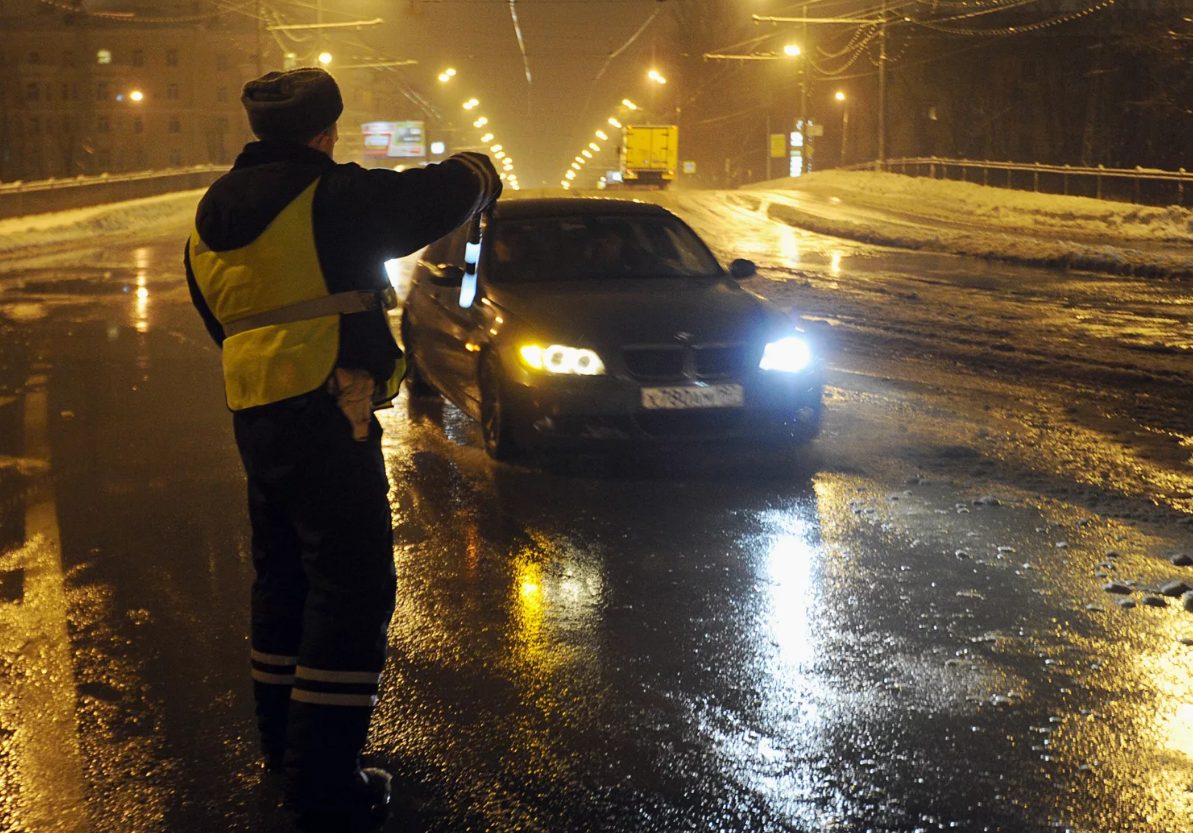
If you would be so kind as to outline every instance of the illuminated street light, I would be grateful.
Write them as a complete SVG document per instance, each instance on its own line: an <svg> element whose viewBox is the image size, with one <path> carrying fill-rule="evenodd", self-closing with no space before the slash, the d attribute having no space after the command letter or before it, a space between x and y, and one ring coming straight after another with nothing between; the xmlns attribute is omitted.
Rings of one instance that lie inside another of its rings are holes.
<svg viewBox="0 0 1193 833"><path fill-rule="evenodd" d="M802 52L801 48L797 45L793 44L784 45L784 53L788 56L792 57L799 56Z"/></svg>
<svg viewBox="0 0 1193 833"><path fill-rule="evenodd" d="M499 160L504 158L505 156L504 152L496 152L495 154L495 158L499 159Z"/></svg>
<svg viewBox="0 0 1193 833"><path fill-rule="evenodd" d="M481 117L473 123L473 126L478 128L482 127L488 123L488 119L484 117Z"/></svg>
<svg viewBox="0 0 1193 833"><path fill-rule="evenodd" d="M443 74L449 77L454 77L457 73L454 68L447 68Z"/></svg>
<svg viewBox="0 0 1193 833"><path fill-rule="evenodd" d="M835 99L840 102L844 102L846 100L846 96L844 92L839 91L835 93Z"/></svg>
<svg viewBox="0 0 1193 833"><path fill-rule="evenodd" d="M582 155L588 159L592 159L592 154L589 150L585 149L586 150L582 150Z"/></svg>
<svg viewBox="0 0 1193 833"><path fill-rule="evenodd" d="M591 149L596 152L598 152L601 150L600 146L595 143L590 142L588 146Z"/></svg>
<svg viewBox="0 0 1193 833"><path fill-rule="evenodd" d="M466 110L470 110L478 106L479 102L476 98L472 98L463 104L463 108Z"/></svg>
<svg viewBox="0 0 1193 833"><path fill-rule="evenodd" d="M579 163L574 162L571 164L571 168L575 169L575 170L579 171L581 167Z"/></svg>
<svg viewBox="0 0 1193 833"><path fill-rule="evenodd" d="M442 73L438 76L438 80L442 83L446 83L452 78L446 73Z"/></svg>
<svg viewBox="0 0 1193 833"><path fill-rule="evenodd" d="M667 83L666 78L664 77L655 70L651 69L648 76L651 80L661 85Z"/></svg>
<svg viewBox="0 0 1193 833"><path fill-rule="evenodd" d="M576 156L578 157L575 157L575 162L580 164L581 165L585 164L587 160L584 157L580 156Z"/></svg>
<svg viewBox="0 0 1193 833"><path fill-rule="evenodd" d="M486 143L493 140L494 136L492 133L487 133L482 136L480 141L483 143Z"/></svg>
<svg viewBox="0 0 1193 833"><path fill-rule="evenodd" d="M569 170L565 175L567 179L572 180L575 176L575 172L571 170Z"/></svg>
<svg viewBox="0 0 1193 833"><path fill-rule="evenodd" d="M320 64L326 65L330 64L333 59L331 53L325 51L318 54L318 60Z"/></svg>
<svg viewBox="0 0 1193 833"><path fill-rule="evenodd" d="M130 93L130 99L135 102L139 102L143 100L144 96L142 92L138 90L136 90Z"/></svg>
<svg viewBox="0 0 1193 833"><path fill-rule="evenodd" d="M597 130L595 133L596 136L603 141L608 140L608 136L605 132L601 130Z"/></svg>
<svg viewBox="0 0 1193 833"><path fill-rule="evenodd" d="M496 145L491 146L490 150L495 153L499 151L503 150L503 146L499 144L494 144Z"/></svg>
<svg viewBox="0 0 1193 833"><path fill-rule="evenodd" d="M608 123L612 126L616 128L621 128L622 124L615 118L612 117L608 119Z"/></svg>
<svg viewBox="0 0 1193 833"><path fill-rule="evenodd" d="M628 99L623 99L621 104L631 110L637 110L638 106Z"/></svg>

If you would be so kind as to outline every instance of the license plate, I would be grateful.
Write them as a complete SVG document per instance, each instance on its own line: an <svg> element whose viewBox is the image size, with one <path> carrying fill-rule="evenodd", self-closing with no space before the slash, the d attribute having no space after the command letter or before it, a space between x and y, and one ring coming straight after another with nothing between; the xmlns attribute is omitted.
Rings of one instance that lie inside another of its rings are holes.
<svg viewBox="0 0 1193 833"><path fill-rule="evenodd" d="M722 385L657 387L641 389L641 401L644 409L684 409L741 407L745 404L743 387L738 384L720 384Z"/></svg>

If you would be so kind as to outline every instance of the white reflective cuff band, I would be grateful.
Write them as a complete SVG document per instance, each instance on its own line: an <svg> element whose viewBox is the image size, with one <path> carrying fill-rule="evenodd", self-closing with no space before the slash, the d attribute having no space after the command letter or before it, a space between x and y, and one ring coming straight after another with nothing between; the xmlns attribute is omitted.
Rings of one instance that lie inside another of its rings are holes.
<svg viewBox="0 0 1193 833"><path fill-rule="evenodd" d="M252 679L259 682L276 685L294 685L296 677L292 674L276 674L265 672L254 668L250 670Z"/></svg>
<svg viewBox="0 0 1193 833"><path fill-rule="evenodd" d="M377 695L331 693L295 688L291 694L291 700L320 705L358 707L371 707L376 705L378 699Z"/></svg>
<svg viewBox="0 0 1193 833"><path fill-rule="evenodd" d="M297 664L298 660L298 656L287 656L271 654L260 652L255 649L251 649L251 659L264 663L272 665L285 666L293 666Z"/></svg>
<svg viewBox="0 0 1193 833"><path fill-rule="evenodd" d="M379 684L381 677L381 672L337 671L332 671L298 666L296 670L296 676L301 679L322 682L346 684Z"/></svg>

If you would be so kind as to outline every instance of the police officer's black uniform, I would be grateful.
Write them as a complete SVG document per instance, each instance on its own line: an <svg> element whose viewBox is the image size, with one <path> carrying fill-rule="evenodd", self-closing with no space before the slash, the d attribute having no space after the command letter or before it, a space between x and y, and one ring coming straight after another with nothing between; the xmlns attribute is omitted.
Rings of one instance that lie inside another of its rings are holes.
<svg viewBox="0 0 1193 833"><path fill-rule="evenodd" d="M379 422L371 417L357 440L329 385L338 367L367 372L376 402L394 397L405 365L384 311L390 292L384 261L410 254L468 221L495 199L501 184L487 156L462 154L435 165L398 172L338 163L304 142L336 121L342 108L336 83L322 69L270 74L246 85L244 99L254 131L265 140L246 145L230 172L214 184L201 201L184 260L192 298L214 340L222 346L226 391L248 484L253 561L251 661L259 727L268 765L285 766L289 792L302 817L329 819L339 830L355 827L357 810L375 800L379 787L359 765L385 659L387 627L393 610L395 586L388 489Z"/></svg>

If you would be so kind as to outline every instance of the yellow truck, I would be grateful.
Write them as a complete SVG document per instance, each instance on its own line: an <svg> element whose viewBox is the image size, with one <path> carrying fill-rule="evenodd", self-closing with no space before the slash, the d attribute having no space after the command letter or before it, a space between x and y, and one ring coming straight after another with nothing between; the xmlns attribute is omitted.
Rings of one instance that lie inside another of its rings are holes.
<svg viewBox="0 0 1193 833"><path fill-rule="evenodd" d="M675 179L678 165L678 128L674 125L625 125L621 153L621 170L623 185L627 187L647 187L664 188Z"/></svg>

